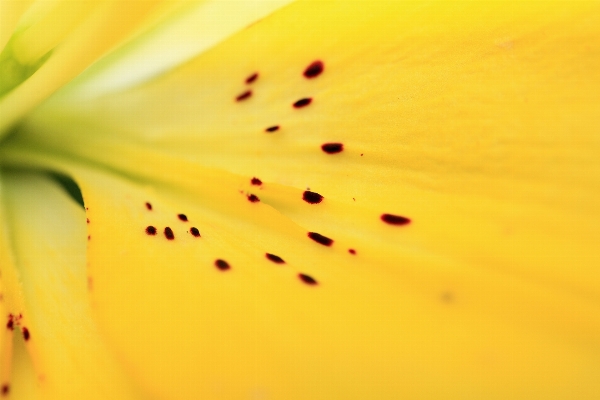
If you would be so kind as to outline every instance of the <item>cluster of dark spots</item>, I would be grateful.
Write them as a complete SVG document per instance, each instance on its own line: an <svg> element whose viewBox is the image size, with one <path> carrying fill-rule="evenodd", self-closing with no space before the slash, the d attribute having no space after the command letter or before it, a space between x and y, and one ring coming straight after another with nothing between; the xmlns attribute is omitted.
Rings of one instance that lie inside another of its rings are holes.
<svg viewBox="0 0 600 400"><path fill-rule="evenodd" d="M9 394L10 388L9 384L3 384L1 388L1 392L3 396L5 396Z"/></svg>
<svg viewBox="0 0 600 400"><path fill-rule="evenodd" d="M224 271L228 270L230 269L230 265L224 260L220 259L216 259L214 264L219 270Z"/></svg>
<svg viewBox="0 0 600 400"><path fill-rule="evenodd" d="M251 180L251 184L254 185L258 186L262 185L262 181L259 179L255 177L254 176Z"/></svg>
<svg viewBox="0 0 600 400"><path fill-rule="evenodd" d="M318 60L312 62L304 71L303 75L308 79L314 78L318 76L322 73L324 69L324 65L322 61Z"/></svg>
<svg viewBox="0 0 600 400"><path fill-rule="evenodd" d="M253 73L245 79L245 83L247 84L251 84L252 82L256 81L259 75L258 73Z"/></svg>
<svg viewBox="0 0 600 400"><path fill-rule="evenodd" d="M301 274L298 274L299 279L306 284L311 285L317 285L318 283L314 278L306 274L305 274L299 273Z"/></svg>
<svg viewBox="0 0 600 400"><path fill-rule="evenodd" d="M356 253L355 249L350 248L349 250L348 248L348 252L353 255L357 254Z"/></svg>
<svg viewBox="0 0 600 400"><path fill-rule="evenodd" d="M308 237L316 242L325 246L330 246L332 245L334 241L333 240L318 233L314 232L308 232Z"/></svg>
<svg viewBox="0 0 600 400"><path fill-rule="evenodd" d="M151 203L147 202L146 201L145 205L147 209L148 210L152 210L152 206Z"/></svg>
<svg viewBox="0 0 600 400"><path fill-rule="evenodd" d="M29 330L25 327L22 327L22 332L23 338L26 342L27 341L29 340L31 335L30 334Z"/></svg>
<svg viewBox="0 0 600 400"><path fill-rule="evenodd" d="M312 102L312 98L304 98L297 100L293 105L294 108L301 108L307 106Z"/></svg>
<svg viewBox="0 0 600 400"><path fill-rule="evenodd" d="M382 214L381 217L380 217L382 221L392 225L405 225L410 223L411 221L410 219L402 216L390 214Z"/></svg>
<svg viewBox="0 0 600 400"><path fill-rule="evenodd" d="M324 152L330 154L334 154L339 153L343 151L343 144L341 143L326 143L321 146L321 147Z"/></svg>
<svg viewBox="0 0 600 400"><path fill-rule="evenodd" d="M248 201L253 202L251 203L259 202L260 200L256 195L252 194L248 195L247 196Z"/></svg>
<svg viewBox="0 0 600 400"><path fill-rule="evenodd" d="M309 191L308 190L303 192L303 200L311 204L317 204L322 202L323 198L323 196L315 192Z"/></svg>
<svg viewBox="0 0 600 400"><path fill-rule="evenodd" d="M184 222L187 222L188 220L187 216L184 214L179 214L177 215L179 219L180 220Z"/></svg>
<svg viewBox="0 0 600 400"><path fill-rule="evenodd" d="M190 233L195 237L199 237L201 236L199 230L195 227L193 227L190 229Z"/></svg>
<svg viewBox="0 0 600 400"><path fill-rule="evenodd" d="M283 259L276 255L268 253L265 254L265 255L267 259L268 259L273 262L278 264L282 264L286 262Z"/></svg>
<svg viewBox="0 0 600 400"><path fill-rule="evenodd" d="M169 227L165 227L164 232L165 237L169 240L174 240L175 237L173 232L171 228Z"/></svg>
<svg viewBox="0 0 600 400"><path fill-rule="evenodd" d="M236 97L236 101L239 102L249 98L252 94L252 92L251 90L247 90Z"/></svg>
<svg viewBox="0 0 600 400"><path fill-rule="evenodd" d="M271 126L265 129L266 132L274 132L280 129L279 125L273 125L275 126Z"/></svg>
<svg viewBox="0 0 600 400"><path fill-rule="evenodd" d="M157 231L156 227L152 226L147 226L145 230L146 234L151 235L156 235Z"/></svg>

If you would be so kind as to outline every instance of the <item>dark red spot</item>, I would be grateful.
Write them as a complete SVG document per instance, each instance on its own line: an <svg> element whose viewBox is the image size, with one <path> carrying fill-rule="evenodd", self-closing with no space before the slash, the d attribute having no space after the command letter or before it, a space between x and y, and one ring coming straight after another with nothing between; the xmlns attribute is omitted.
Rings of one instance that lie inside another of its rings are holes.
<svg viewBox="0 0 600 400"><path fill-rule="evenodd" d="M14 322L12 318L12 316L10 316L6 326L8 328L6 329L13 330L14 328Z"/></svg>
<svg viewBox="0 0 600 400"><path fill-rule="evenodd" d="M305 283L311 285L317 285L318 283L314 278L308 275L300 273L301 274L298 274L299 279L301 280Z"/></svg>
<svg viewBox="0 0 600 400"><path fill-rule="evenodd" d="M348 252L353 255L357 254L355 253L357 252L353 249L348 249Z"/></svg>
<svg viewBox="0 0 600 400"><path fill-rule="evenodd" d="M171 228L170 227L166 227L164 230L164 234L167 239L170 240L174 240L174 234Z"/></svg>
<svg viewBox="0 0 600 400"><path fill-rule="evenodd" d="M145 230L148 235L156 235L157 231L157 229L153 226L148 226Z"/></svg>
<svg viewBox="0 0 600 400"><path fill-rule="evenodd" d="M258 73L253 73L253 74L247 77L245 81L246 84L249 84L255 81L258 77L259 76Z"/></svg>
<svg viewBox="0 0 600 400"><path fill-rule="evenodd" d="M301 108L309 105L312 101L312 99L310 98L302 98L294 103L293 106L295 108Z"/></svg>
<svg viewBox="0 0 600 400"><path fill-rule="evenodd" d="M334 154L339 153L343 151L343 144L341 143L326 143L321 146L321 147L323 151L329 154Z"/></svg>
<svg viewBox="0 0 600 400"><path fill-rule="evenodd" d="M1 391L2 395L5 396L9 394L10 388L8 384L4 384L3 386L2 384Z"/></svg>
<svg viewBox="0 0 600 400"><path fill-rule="evenodd" d="M314 232L308 232L308 237L315 241L316 242L325 246L330 246L332 245L334 241L333 240L318 233Z"/></svg>
<svg viewBox="0 0 600 400"><path fill-rule="evenodd" d="M201 236L199 230L195 227L193 227L190 229L190 233L195 237L199 237Z"/></svg>
<svg viewBox="0 0 600 400"><path fill-rule="evenodd" d="M178 214L178 218L182 221L187 222L188 220L187 216L184 214Z"/></svg>
<svg viewBox="0 0 600 400"><path fill-rule="evenodd" d="M303 194L303 200L311 204L317 204L322 202L323 198L323 196L315 192L307 191L306 190Z"/></svg>
<svg viewBox="0 0 600 400"><path fill-rule="evenodd" d="M396 215L388 214L382 214L380 218L381 218L381 220L389 224L394 225L405 225L410 223L411 221L410 219L405 217Z"/></svg>
<svg viewBox="0 0 600 400"><path fill-rule="evenodd" d="M269 127L264 130L267 132L274 132L280 129L279 125L275 125L270 127Z"/></svg>
<svg viewBox="0 0 600 400"><path fill-rule="evenodd" d="M276 255L268 253L265 254L265 255L267 259L268 259L274 262L275 263L282 264L286 262L283 259Z"/></svg>
<svg viewBox="0 0 600 400"><path fill-rule="evenodd" d="M86 223L89 224L90 222L89 218L86 218Z"/></svg>
<svg viewBox="0 0 600 400"><path fill-rule="evenodd" d="M220 259L217 259L215 262L215 266L220 270L224 271L230 269L230 265L224 260Z"/></svg>
<svg viewBox="0 0 600 400"><path fill-rule="evenodd" d="M316 77L322 73L324 69L324 65L322 61L317 60L317 61L312 62L305 70L303 74L308 79Z"/></svg>
<svg viewBox="0 0 600 400"><path fill-rule="evenodd" d="M256 195L252 194L248 195L247 194L247 198L250 202L254 203L257 202L261 201L260 200Z"/></svg>
<svg viewBox="0 0 600 400"><path fill-rule="evenodd" d="M236 97L236 101L242 101L248 98L252 95L252 91L250 90L249 90L242 93Z"/></svg>
<svg viewBox="0 0 600 400"><path fill-rule="evenodd" d="M91 240L91 235L88 235L87 238L88 241Z"/></svg>
<svg viewBox="0 0 600 400"><path fill-rule="evenodd" d="M258 186L262 185L262 181L259 179L255 177L254 176L251 180L251 184L253 185L257 185Z"/></svg>
<svg viewBox="0 0 600 400"><path fill-rule="evenodd" d="M30 333L26 327L22 327L22 332L24 340L27 341L30 339Z"/></svg>
<svg viewBox="0 0 600 400"><path fill-rule="evenodd" d="M145 205L148 210L152 210L152 206L151 203L147 202L146 201Z"/></svg>

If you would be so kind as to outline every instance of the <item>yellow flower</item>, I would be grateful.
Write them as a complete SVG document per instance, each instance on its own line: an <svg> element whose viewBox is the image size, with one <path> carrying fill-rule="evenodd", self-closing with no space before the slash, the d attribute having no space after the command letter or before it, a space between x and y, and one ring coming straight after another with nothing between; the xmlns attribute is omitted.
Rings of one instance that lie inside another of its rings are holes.
<svg viewBox="0 0 600 400"><path fill-rule="evenodd" d="M13 17L0 68L18 60L11 79L2 77L0 165L0 282L7 329L0 337L0 377L14 398L134 398L275 399L592 398L600 392L600 237L600 4L596 2L324 2L298 1L245 28L200 55L156 76L122 88L120 60L187 13L187 3L152 4L148 2L109 3L54 10ZM245 14L227 2L217 3L234 15ZM105 58L74 78L102 54ZM27 26L38 32L27 40Z"/></svg>

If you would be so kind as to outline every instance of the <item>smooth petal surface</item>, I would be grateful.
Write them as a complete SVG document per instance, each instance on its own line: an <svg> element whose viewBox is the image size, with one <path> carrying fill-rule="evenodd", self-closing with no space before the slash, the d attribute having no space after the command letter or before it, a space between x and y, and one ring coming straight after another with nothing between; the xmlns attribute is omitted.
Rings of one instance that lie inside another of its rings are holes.
<svg viewBox="0 0 600 400"><path fill-rule="evenodd" d="M129 370L144 387L162 397L251 398L541 398L593 397L600 389L600 288L596 245L600 240L599 220L598 103L598 3L456 3L378 3L366 10L361 3L305 3L291 5L169 75L139 88L80 105L51 102L30 118L0 149L3 163L65 170L80 184L90 220L88 252L93 304L101 328ZM302 73L316 59L325 63L321 75L307 79ZM386 213L410 218L410 223L395 227L380 219ZM304 201L306 186L325 197L317 205ZM310 239L308 231L333 239L329 247ZM304 108L293 107L296 100L312 98Z"/></svg>
<svg viewBox="0 0 600 400"><path fill-rule="evenodd" d="M95 398L100 399L131 399L140 398L135 388L115 361L98 332L91 315L87 289L85 250L86 246L86 233L85 212L52 180L39 174L11 172L4 174L5 192L4 196L17 267L23 290L24 310L8 320L13 322L11 332L24 337L15 344L22 346L24 342L31 357L35 371L34 379L23 385L18 376L16 388L11 385L11 398L31 399L31 394L20 392L32 389L38 392L35 398L54 399ZM16 375L24 373L20 364ZM10 267L3 264L3 275ZM17 357L22 357L21 350L16 349Z"/></svg>

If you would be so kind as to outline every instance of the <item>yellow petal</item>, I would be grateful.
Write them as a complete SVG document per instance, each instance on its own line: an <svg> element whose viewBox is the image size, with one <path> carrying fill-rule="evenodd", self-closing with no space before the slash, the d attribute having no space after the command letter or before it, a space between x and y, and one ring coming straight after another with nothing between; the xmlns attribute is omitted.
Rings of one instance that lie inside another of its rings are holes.
<svg viewBox="0 0 600 400"><path fill-rule="evenodd" d="M136 390L108 350L91 317L91 309L88 301L85 251L87 239L84 210L77 204L52 180L38 174L12 172L4 174L5 191L4 196L16 262L23 289L25 307L22 314L14 317L14 333L22 336L36 371L34 380L29 382L29 386L39 386L41 397L49 399L106 398L127 399L140 398ZM16 388L10 392L17 396L25 396ZM3 268L3 274L10 268Z"/></svg>
<svg viewBox="0 0 600 400"><path fill-rule="evenodd" d="M91 221L89 254L93 305L105 333L143 387L166 397L246 398L250 396L280 398L532 398L592 397L598 390L600 315L596 244L600 238L595 200L599 195L597 95L599 89L597 4L581 3L524 4L436 3L377 3L367 12L361 3L306 3L287 7L168 76L134 90L64 109L52 104L36 113L0 150L2 162L67 170L80 184ZM301 73L317 58L325 63L324 73L308 81ZM389 226L379 219L384 212L411 218L406 226ZM74 159L127 174L124 178L74 165ZM325 197L321 204L308 204L301 199L307 186ZM306 237L312 231L334 238L332 246L322 246ZM341 154L325 154L320 146L333 141L345 144ZM310 106L295 110L291 104L304 96L314 99ZM221 271L214 264L217 259L227 260L231 270ZM312 276L319 284L307 285L297 274ZM242 102L234 99L250 87L253 94ZM265 254L280 256L286 264L274 264ZM259 78L246 87L245 79L256 71ZM269 135L263 130L275 124L281 129ZM165 237L164 228L171 227L175 240ZM192 225L200 230L200 239L190 234ZM157 235L147 235L146 227L155 226ZM264 185L250 184L256 175ZM252 193L262 201L248 202ZM176 216L185 213L187 224Z"/></svg>

